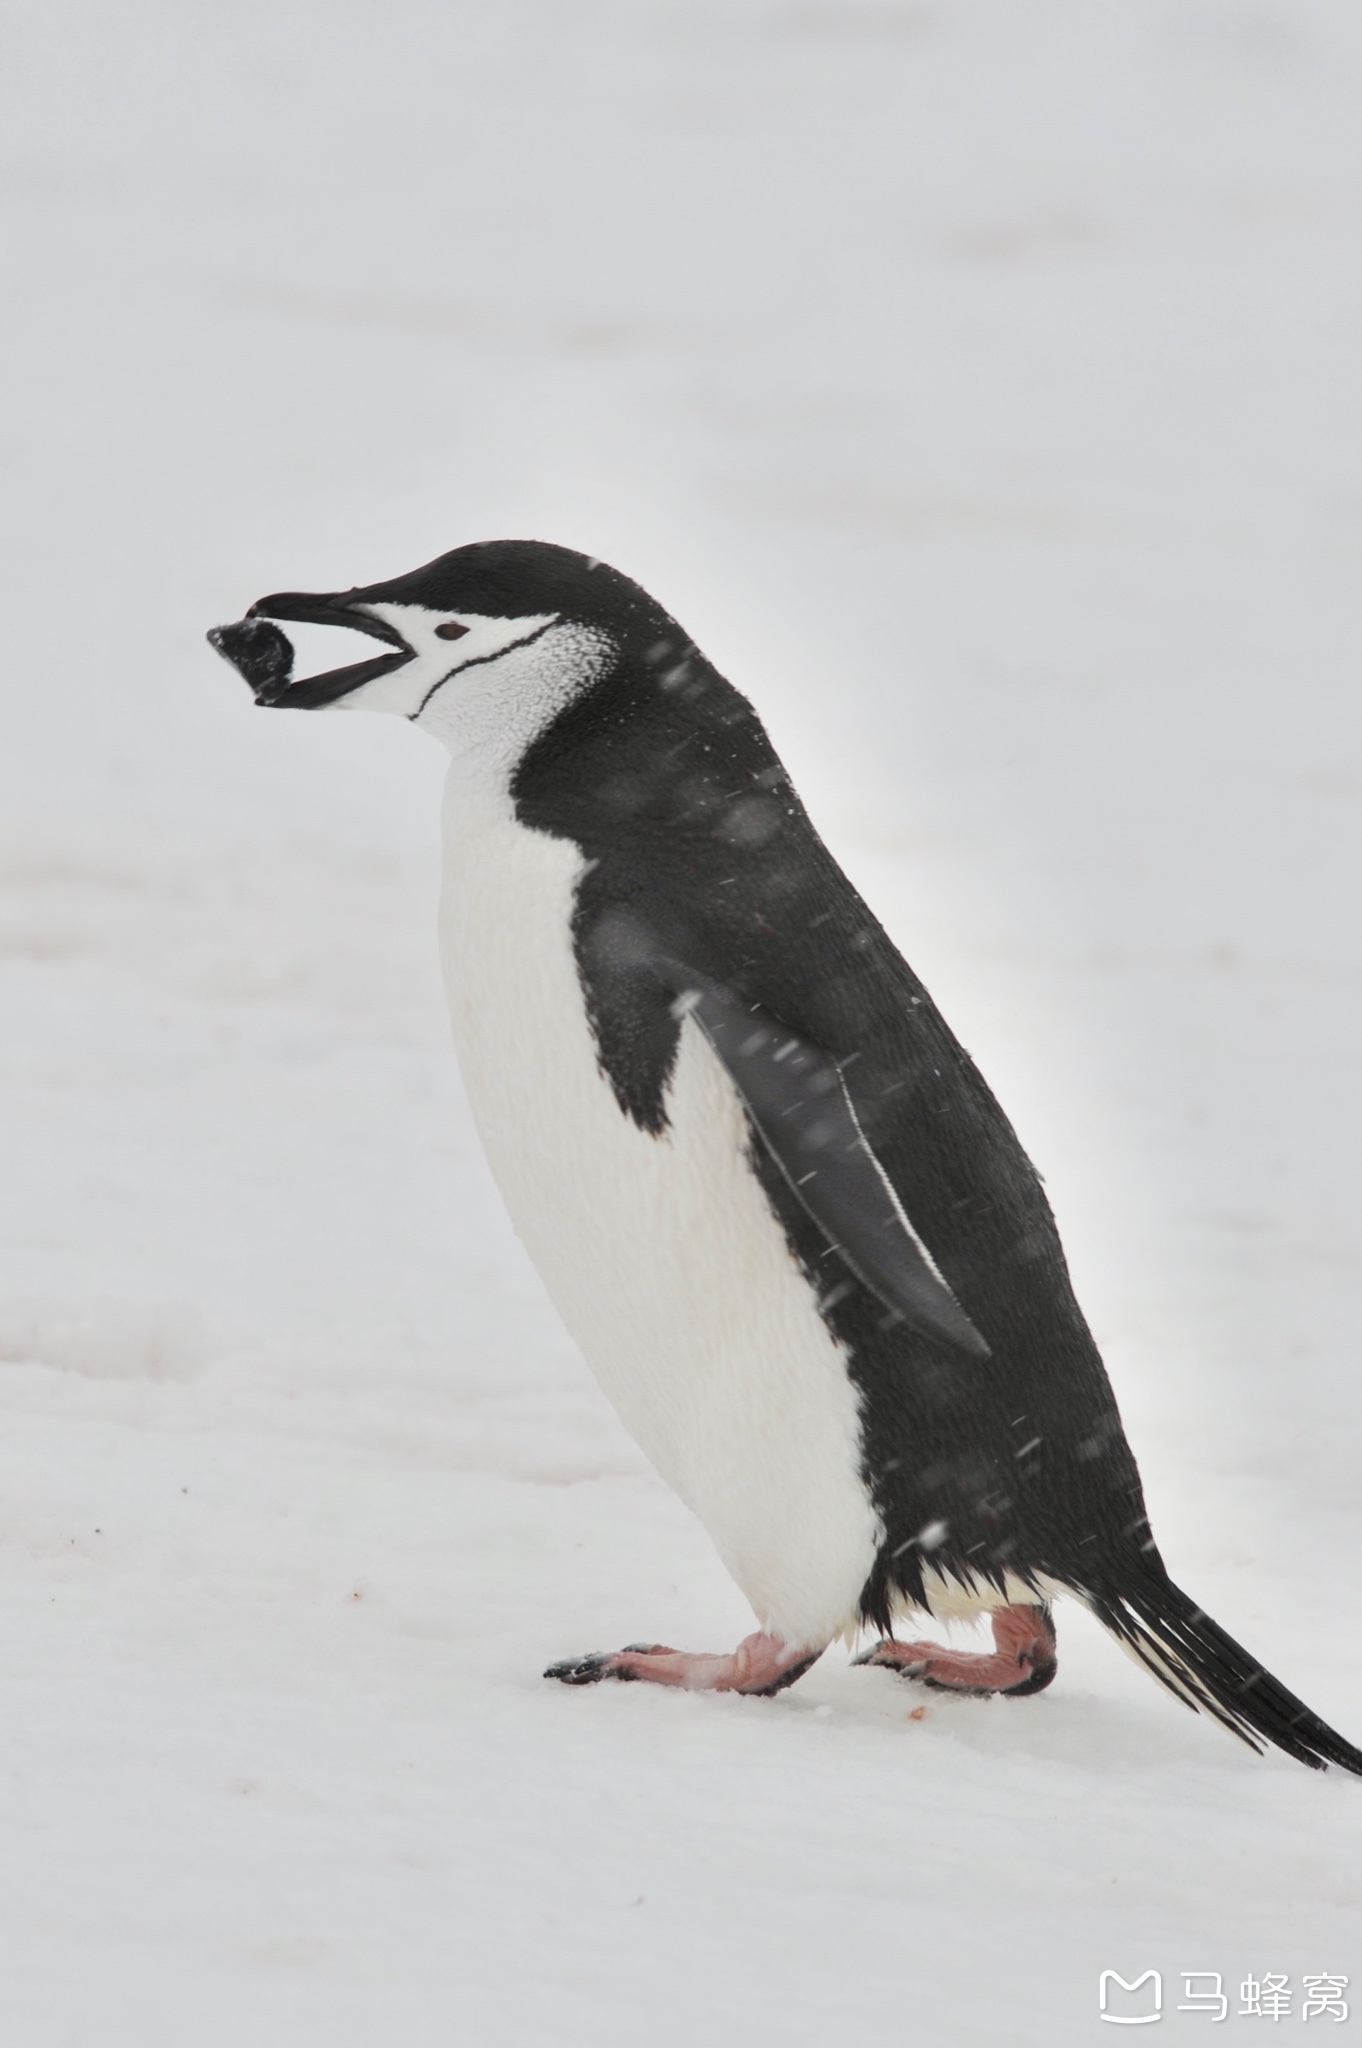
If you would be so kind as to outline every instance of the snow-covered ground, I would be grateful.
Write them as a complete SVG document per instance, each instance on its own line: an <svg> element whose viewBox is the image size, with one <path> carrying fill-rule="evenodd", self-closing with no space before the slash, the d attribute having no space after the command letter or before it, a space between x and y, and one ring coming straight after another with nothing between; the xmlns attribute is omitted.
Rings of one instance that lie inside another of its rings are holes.
<svg viewBox="0 0 1362 2048"><path fill-rule="evenodd" d="M548 1658L642 1636L726 1649L748 1618L701 1532L645 1466L566 1342L499 1207L454 1073L433 950L439 752L386 720L260 715L201 635L265 590L372 581L472 538L531 533L599 552L649 584L763 710L824 831L929 981L1045 1172L1177 1577L1341 1729L1362 1740L1362 1187L1361 711L1362 21L1352 0L142 0L13 0L0 30L6 299L0 864L0 2031L7 2048L370 2048L370 2044L1067 2043L1098 2037L1097 1972L1208 1971L1288 1973L1362 1974L1362 1786L1250 1754L1158 1692L1079 1612L1062 1610L1060 1681L1032 1703L928 1700L835 1654L776 1702L544 1685Z"/></svg>

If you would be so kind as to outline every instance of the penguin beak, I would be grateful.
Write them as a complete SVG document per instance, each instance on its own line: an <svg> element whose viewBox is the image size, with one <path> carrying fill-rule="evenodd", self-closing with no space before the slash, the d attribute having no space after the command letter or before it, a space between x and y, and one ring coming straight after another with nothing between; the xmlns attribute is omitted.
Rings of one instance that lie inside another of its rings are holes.
<svg viewBox="0 0 1362 2048"><path fill-rule="evenodd" d="M414 658L415 652L391 625L356 607L363 593L354 591L337 594L278 593L255 602L241 621L212 629L207 637L218 653L234 665L253 690L257 703L268 707L312 709L329 705L367 682L387 674ZM298 680L293 677L294 649L275 620L295 621L355 629L388 644L394 651Z"/></svg>

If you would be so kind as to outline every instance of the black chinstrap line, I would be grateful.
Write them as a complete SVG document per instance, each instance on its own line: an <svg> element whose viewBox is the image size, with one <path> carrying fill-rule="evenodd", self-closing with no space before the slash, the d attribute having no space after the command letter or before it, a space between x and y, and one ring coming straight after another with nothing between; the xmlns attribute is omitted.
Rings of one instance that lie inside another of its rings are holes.
<svg viewBox="0 0 1362 2048"><path fill-rule="evenodd" d="M407 715L410 722L415 722L422 714L435 694L457 675L462 674L478 666L486 665L517 649L534 644L561 620L556 616L521 640L513 641L489 654L458 664L431 686L415 711Z"/></svg>

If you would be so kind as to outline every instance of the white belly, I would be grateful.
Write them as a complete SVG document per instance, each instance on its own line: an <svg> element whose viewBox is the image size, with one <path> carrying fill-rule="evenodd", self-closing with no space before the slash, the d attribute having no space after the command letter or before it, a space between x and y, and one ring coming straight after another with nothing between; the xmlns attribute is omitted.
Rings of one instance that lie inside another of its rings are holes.
<svg viewBox="0 0 1362 2048"><path fill-rule="evenodd" d="M843 1355L825 1326L745 1156L746 1126L736 1092L695 1025L686 1022L668 1102L670 1130L654 1139L622 1112L598 1063L570 944L569 920L582 858L575 847L464 803L456 778L447 805L441 942L457 1052L478 1127L513 1221L561 1314L608 1397L656 1468L701 1520L763 1626L794 1645L820 1646L851 1624L882 1535L860 1475L860 1416Z"/></svg>

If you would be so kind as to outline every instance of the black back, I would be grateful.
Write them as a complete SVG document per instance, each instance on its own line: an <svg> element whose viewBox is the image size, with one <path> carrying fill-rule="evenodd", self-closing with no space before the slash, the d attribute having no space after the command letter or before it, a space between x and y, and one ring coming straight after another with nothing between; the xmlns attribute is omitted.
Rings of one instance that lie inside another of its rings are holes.
<svg viewBox="0 0 1362 2048"><path fill-rule="evenodd" d="M574 841L593 864L580 884L573 936L603 1068L625 1113L654 1135L666 1129L666 1089L680 1035L672 999L635 936L641 929L713 981L773 1015L838 1062L863 1130L913 1224L991 1355L976 1358L886 1316L883 1305L840 1260L754 1132L752 1164L846 1354L863 1404L864 1473L888 1536L862 1601L866 1621L888 1627L893 1586L920 1601L923 1566L1001 1585L1003 1573L1045 1574L1098 1596L1126 1578L1134 1561L1157 1567L1138 1477L1102 1363L1073 1294L1057 1232L1040 1180L1000 1108L917 979L815 833L751 705L714 670L669 616L629 580L559 549L557 608L605 627L620 649L613 669L532 744L512 783L516 810L524 824ZM542 581L524 611L548 610ZM432 603L463 603L445 584Z"/></svg>

